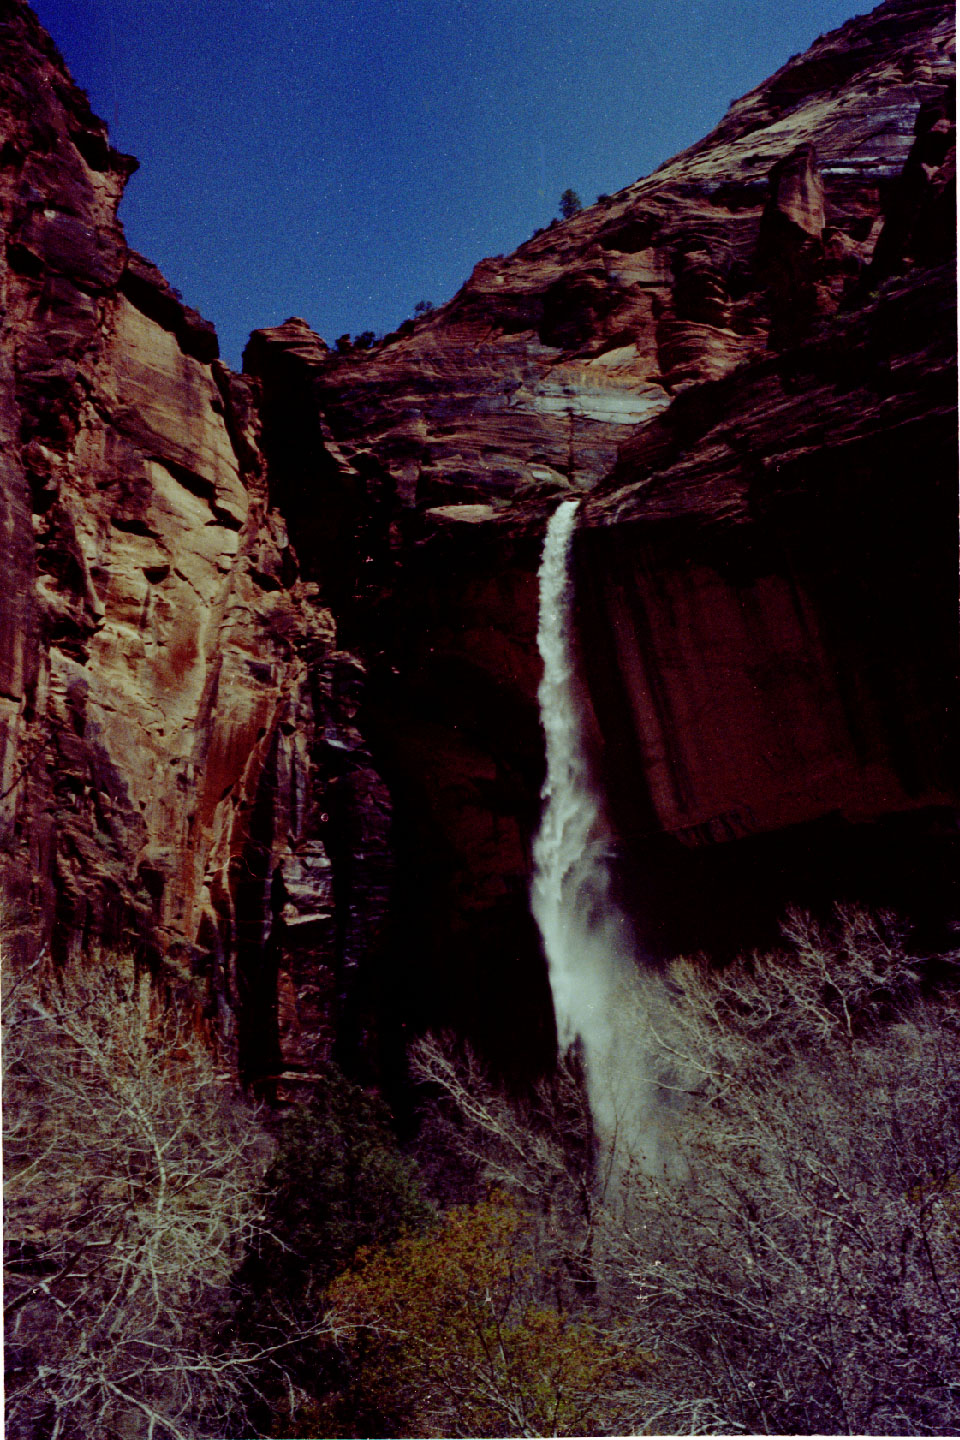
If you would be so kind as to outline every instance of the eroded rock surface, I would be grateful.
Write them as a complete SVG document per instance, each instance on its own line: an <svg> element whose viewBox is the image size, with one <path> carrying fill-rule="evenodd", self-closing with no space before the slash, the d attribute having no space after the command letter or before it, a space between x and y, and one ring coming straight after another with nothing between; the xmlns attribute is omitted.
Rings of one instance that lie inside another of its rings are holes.
<svg viewBox="0 0 960 1440"><path fill-rule="evenodd" d="M5 919L20 946L48 945L61 960L118 945L202 976L207 999L203 1015L250 1078L308 1073L344 1030L364 1026L354 978L360 957L376 960L389 884L389 798L355 725L365 667L338 645L335 617L300 573L281 514L269 506L260 451L256 385L220 364L214 328L181 302L155 267L127 248L115 211L134 162L115 152L26 5L5 6L0 107L4 230L2 366L4 588L0 597L0 693Z"/></svg>
<svg viewBox="0 0 960 1440"><path fill-rule="evenodd" d="M822 39L733 106L712 135L624 191L537 235L511 255L482 261L455 299L368 350L332 354L299 322L254 334L245 363L264 385L264 439L277 499L303 553L331 556L319 567L377 673L378 752L397 781L398 826L408 853L433 857L412 871L410 932L437 918L434 991L454 954L459 986L496 1012L502 963L536 975L535 943L520 926L541 763L536 748L535 565L546 515L561 496L584 496L577 565L581 643L595 710L594 740L623 850L625 896L654 947L712 942L711 910L734 936L751 910L772 915L791 899L874 890L909 903L897 877L937 868L926 842L954 813L958 789L948 732L954 704L953 576L955 437L953 12L947 4L892 0ZM523 818L515 834L496 829L503 812ZM498 907L519 895L510 924Z"/></svg>
<svg viewBox="0 0 960 1440"><path fill-rule="evenodd" d="M544 970L526 898L543 760L537 713L536 570L546 516L561 497L584 499L575 556L581 662L589 690L591 741L620 845L619 884L649 946L664 949L747 933L748 919L792 900L876 890L896 904L921 872L938 891L958 796L948 728L954 709L955 400L953 10L939 0L891 0L822 39L733 106L712 134L634 185L478 267L453 300L369 348L334 353L298 318L252 335L241 377L219 363L214 332L124 240L115 212L132 160L116 154L25 4L5 7L0 192L4 228L0 512L9 582L0 596L0 698L4 885L22 943L48 943L63 957L131 941L204 977L207 1011L250 1077L303 1076L332 1048L372 1054L371 1025L452 1021L520 1065L545 1062L553 1045Z"/></svg>
<svg viewBox="0 0 960 1440"><path fill-rule="evenodd" d="M847 285L873 257L888 191L904 170L921 116L933 166L941 167L952 136L949 93L954 73L953 13L946 4L894 0L819 41L731 109L712 135L624 191L537 235L509 256L483 260L455 299L368 351L314 356L313 389L332 434L349 460L375 462L388 474L400 505L506 501L591 484L606 474L631 429L667 409L675 395L693 383L716 379L767 352L789 317L790 336L838 308Z"/></svg>

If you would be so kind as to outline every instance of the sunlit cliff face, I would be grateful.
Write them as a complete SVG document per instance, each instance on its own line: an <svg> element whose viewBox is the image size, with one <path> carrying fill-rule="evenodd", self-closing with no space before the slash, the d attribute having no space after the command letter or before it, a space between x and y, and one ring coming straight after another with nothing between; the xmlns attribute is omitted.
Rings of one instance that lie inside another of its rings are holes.
<svg viewBox="0 0 960 1440"><path fill-rule="evenodd" d="M213 332L124 241L115 210L128 171L23 4L3 32L1 216L4 223L0 507L8 572L0 598L0 748L4 885L27 947L49 943L64 961L109 942L177 958L205 996L198 1021L227 1033L247 1075L291 1085L337 1047L374 1056L385 1032L450 1021L511 1065L546 1066L555 1050L545 965L529 899L545 757L537 698L538 558L548 518L565 498L581 500L570 557L580 736L612 842L605 904L652 954L753 937L791 901L851 895L943 907L958 787L953 757L955 461L952 10L895 0L824 39L734 106L714 133L646 179L478 268L453 300L372 349L334 356L301 320L254 334L241 378L218 363Z"/></svg>

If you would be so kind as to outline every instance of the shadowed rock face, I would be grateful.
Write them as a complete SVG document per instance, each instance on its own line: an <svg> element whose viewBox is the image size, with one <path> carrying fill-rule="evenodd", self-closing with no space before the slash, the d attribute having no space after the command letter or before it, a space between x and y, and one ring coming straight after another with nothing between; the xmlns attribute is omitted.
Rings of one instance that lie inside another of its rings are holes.
<svg viewBox="0 0 960 1440"><path fill-rule="evenodd" d="M592 696L594 741L621 850L622 888L650 949L763 938L786 903L848 895L946 904L944 872L958 785L948 737L954 698L955 385L953 264L953 13L947 5L902 2L846 24L736 104L711 136L625 191L530 240L511 256L483 261L454 300L368 350L338 355L314 347L302 322L254 334L245 363L264 384L265 445L279 494L298 495L298 514L336 517L323 542L335 553L352 636L376 664L385 720L376 731L377 751L394 782L409 928L433 960L434 992L455 972L453 1006L467 989L480 1013L495 1014L502 981L492 955L536 977L535 941L520 924L540 770L535 744L534 565L546 514L563 495L585 496L576 560L582 662ZM493 823L503 813L520 818L521 845Z"/></svg>
<svg viewBox="0 0 960 1440"><path fill-rule="evenodd" d="M115 210L132 161L116 154L25 5L3 26L3 150L2 524L10 582L0 597L0 701L5 889L39 937L64 956L130 937L205 976L208 1010L249 1076L304 1075L329 1050L373 1055L375 1022L453 1022L520 1066L546 1063L553 1044L544 971L526 897L543 762L536 704L536 568L546 516L561 497L584 497L575 555L579 639L591 737L619 844L621 889L649 949L756 939L786 902L858 894L943 907L958 784L948 739L954 700L955 402L953 12L946 4L893 0L824 38L736 104L710 136L633 186L478 267L454 300L369 349L333 354L301 319L252 335L241 377L219 364L214 333L123 240Z"/></svg>

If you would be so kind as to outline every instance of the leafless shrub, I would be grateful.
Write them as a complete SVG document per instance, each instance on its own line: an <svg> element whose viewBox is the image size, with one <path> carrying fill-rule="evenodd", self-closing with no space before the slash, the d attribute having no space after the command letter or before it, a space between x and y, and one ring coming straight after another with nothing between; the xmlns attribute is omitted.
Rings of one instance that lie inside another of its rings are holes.
<svg viewBox="0 0 960 1440"><path fill-rule="evenodd" d="M234 1343L229 1332L228 1280L260 1221L256 1193L272 1147L257 1113L244 1102L176 1012L157 1004L148 981L138 982L129 967L106 963L60 975L38 965L17 977L6 974L3 994L6 1406L9 1440L69 1440L83 1436L184 1440L225 1433L243 1412L247 1378L273 1357Z"/></svg>
<svg viewBox="0 0 960 1440"><path fill-rule="evenodd" d="M841 908L830 930L792 914L784 930L791 947L770 956L754 956L718 972L697 959L677 962L670 977L676 996L669 1022L657 1039L687 1097L680 1137L686 1178L633 1175L619 1261L632 1284L638 1335L649 1337L684 1386L709 1387L731 1426L776 1433L951 1433L960 1421L960 1389L955 1387L960 1319L955 1189L960 1181L960 1020L953 996L923 995L922 963L908 953L892 918Z"/></svg>
<svg viewBox="0 0 960 1440"><path fill-rule="evenodd" d="M598 1225L602 1222L606 1176L598 1174L590 1111L576 1054L565 1056L553 1077L543 1081L522 1101L510 1098L493 1082L475 1053L449 1035L426 1035L414 1043L409 1056L412 1076L442 1101L426 1105L425 1133L431 1148L449 1165L452 1160L472 1169L479 1182L474 1198L494 1189L506 1190L522 1204L526 1213L540 1218L537 1236L540 1272L551 1276L555 1292L595 1284L592 1258Z"/></svg>
<svg viewBox="0 0 960 1440"><path fill-rule="evenodd" d="M595 1284L579 1291L598 1323L629 1324L638 1347L657 1355L657 1424L645 1417L646 1432L687 1430L698 1421L717 1431L775 1433L946 1434L960 1431L960 1013L954 994L932 989L891 918L843 908L830 928L793 914L784 929L788 945L774 955L751 955L720 971L701 959L678 960L637 1006L638 1043L670 1114L672 1156L657 1174L625 1155L605 1189L594 1184L591 1204L557 1210L552 1197L563 1192L563 1122L550 1134L543 1107L535 1123L484 1088L479 1073L450 1075L450 1061L415 1061L451 1099L478 1153L488 1149L499 1184L542 1195L547 1223L568 1231Z"/></svg>
<svg viewBox="0 0 960 1440"><path fill-rule="evenodd" d="M623 1193L616 1147L601 1149L595 1136L579 1054L575 1050L561 1057L554 1075L540 1082L524 1100L511 1099L497 1086L473 1052L450 1035L426 1035L410 1048L412 1075L441 1099L425 1106L429 1145L474 1167L481 1188L516 1196L529 1220L534 1266L528 1280L537 1299L591 1326L607 1343L623 1347L627 1335L634 1354L645 1357L653 1353L631 1333L632 1315L621 1303L627 1282L623 1272ZM691 1435L715 1433L722 1417L711 1397L682 1397L663 1385L656 1365L630 1392L611 1392L604 1400L615 1433L656 1434L669 1427ZM596 1433L604 1433L596 1413L591 1420Z"/></svg>

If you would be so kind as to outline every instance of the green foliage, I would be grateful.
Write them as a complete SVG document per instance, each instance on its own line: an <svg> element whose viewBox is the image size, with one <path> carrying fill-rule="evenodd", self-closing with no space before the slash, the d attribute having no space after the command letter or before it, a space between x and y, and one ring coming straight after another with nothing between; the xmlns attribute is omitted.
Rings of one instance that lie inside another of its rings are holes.
<svg viewBox="0 0 960 1440"><path fill-rule="evenodd" d="M559 203L560 216L567 221L582 210L582 203L577 193L571 188L567 188L561 195Z"/></svg>
<svg viewBox="0 0 960 1440"><path fill-rule="evenodd" d="M341 1276L330 1289L331 1324L342 1333L341 1348L349 1358L350 1387L329 1419L352 1434L503 1435L599 1434L618 1419L613 1393L620 1386L630 1387L649 1366L649 1357L625 1346L613 1332L602 1334L587 1322L566 1316L535 1298L536 1271L530 1226L516 1203L497 1191L486 1203L449 1210L436 1230L421 1236L404 1235L394 1246L360 1251L357 1267Z"/></svg>
<svg viewBox="0 0 960 1440"><path fill-rule="evenodd" d="M348 354L353 349L350 333L346 332L338 337L335 342L338 354Z"/></svg>
<svg viewBox="0 0 960 1440"><path fill-rule="evenodd" d="M569 1148L577 1112L568 1103L550 1119L550 1094L542 1088L535 1106L511 1107L487 1080L435 1040L421 1045L413 1058L417 1073L441 1091L454 1114L444 1133L503 1187L541 1209L540 1251L578 1281L581 1310L606 1334L614 1326L657 1355L645 1409L623 1433L667 1433L960 1434L960 1206L960 1012L949 957L937 956L936 973L904 945L904 930L891 919L846 907L826 926L794 913L787 920L782 950L743 957L720 970L702 957L678 960L637 985L635 1021L648 1132L620 1131L599 1149L593 1185L582 1187L582 1147Z"/></svg>
<svg viewBox="0 0 960 1440"><path fill-rule="evenodd" d="M370 329L360 333L355 337L354 344L355 348L362 349L370 349L375 342L376 338L375 332Z"/></svg>
<svg viewBox="0 0 960 1440"><path fill-rule="evenodd" d="M414 307L414 316L418 317L422 317L433 311L434 307L432 302L424 299L417 302Z"/></svg>

